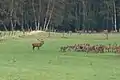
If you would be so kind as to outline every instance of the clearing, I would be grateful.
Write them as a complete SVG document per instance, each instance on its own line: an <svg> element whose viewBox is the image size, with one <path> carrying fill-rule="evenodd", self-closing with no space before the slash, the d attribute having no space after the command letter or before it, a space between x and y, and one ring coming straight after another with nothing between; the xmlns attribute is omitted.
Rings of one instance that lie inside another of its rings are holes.
<svg viewBox="0 0 120 80"><path fill-rule="evenodd" d="M66 52L66 55L63 54L65 53L59 52L59 47L63 45L72 44L83 43L100 44L98 43L107 44L117 42L115 43L120 44L120 34L110 34L109 36L109 40L104 40L104 38L103 34L84 34L80 35L74 34L71 36L67 36L69 37L65 39L60 37L63 35L59 33L56 34L52 33L52 35L50 38L46 38L48 34L44 33L39 33L37 34L35 36L35 34L27 36L23 38L10 39L4 42L1 42L0 45L0 80L120 80L120 56L119 54L111 53L98 54L90 53L86 55L86 53L78 52ZM44 38L45 42L45 44L38 50L33 51L31 46L32 42L36 42L36 38Z"/></svg>

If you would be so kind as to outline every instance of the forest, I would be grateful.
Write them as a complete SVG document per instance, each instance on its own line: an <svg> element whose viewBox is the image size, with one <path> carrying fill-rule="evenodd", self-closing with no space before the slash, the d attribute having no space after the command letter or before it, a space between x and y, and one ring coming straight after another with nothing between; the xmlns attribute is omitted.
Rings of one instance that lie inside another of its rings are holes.
<svg viewBox="0 0 120 80"><path fill-rule="evenodd" d="M46 31L50 30L65 31L73 31L73 32L77 30L85 30L90 31L88 30L100 32L104 30L112 31L116 31L119 32L120 25L119 20L120 22L120 0L0 0L0 30L3 31L14 31L18 30L22 31L35 30L42 30Z"/></svg>

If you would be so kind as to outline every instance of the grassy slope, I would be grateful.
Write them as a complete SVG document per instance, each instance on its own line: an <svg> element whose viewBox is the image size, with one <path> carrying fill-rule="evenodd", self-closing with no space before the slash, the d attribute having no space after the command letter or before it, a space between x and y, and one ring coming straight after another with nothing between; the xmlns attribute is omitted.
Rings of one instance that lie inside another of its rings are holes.
<svg viewBox="0 0 120 80"><path fill-rule="evenodd" d="M120 38L116 38L120 35L117 34L113 36L114 35L110 35L110 39L109 41L105 40L102 40L102 35L98 34L93 35L89 35L75 36L75 33L74 36L70 37L67 39L62 39L57 36L50 39L46 39L45 41L45 45L40 49L42 50L36 50L33 52L31 47L31 43L36 41L34 39L36 36L30 36L26 38L22 39L10 40L3 43L0 43L0 80L120 80L120 64L119 59L120 61L120 56L112 53L99 54L99 55L94 54L90 53L87 55L84 54L86 53L69 52L65 55L62 53L58 51L60 45L71 44L89 42L87 43L95 44L100 43L105 44L117 42L119 45L120 43ZM38 38L40 36L38 35L37 35Z"/></svg>

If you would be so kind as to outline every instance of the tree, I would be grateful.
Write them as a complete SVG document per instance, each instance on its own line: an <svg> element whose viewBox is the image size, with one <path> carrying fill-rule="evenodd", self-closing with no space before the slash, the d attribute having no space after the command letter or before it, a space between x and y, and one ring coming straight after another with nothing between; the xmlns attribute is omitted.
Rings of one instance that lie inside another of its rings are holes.
<svg viewBox="0 0 120 80"><path fill-rule="evenodd" d="M109 31L114 30L118 30L119 26L120 16L119 18L120 6L120 1L118 0L1 0L0 3L0 14L1 26L4 24L4 30L10 30L10 31L19 30L26 31L30 29L30 28L33 30L40 30L40 28L42 28L47 31L52 24L52 29L57 29L57 31L61 31L63 29L64 31L68 31L70 30L75 31L75 29L83 29L85 30L90 29L103 31L104 29L108 29ZM0 27L0 30L2 30L3 27ZM5 28L6 26L6 29Z"/></svg>

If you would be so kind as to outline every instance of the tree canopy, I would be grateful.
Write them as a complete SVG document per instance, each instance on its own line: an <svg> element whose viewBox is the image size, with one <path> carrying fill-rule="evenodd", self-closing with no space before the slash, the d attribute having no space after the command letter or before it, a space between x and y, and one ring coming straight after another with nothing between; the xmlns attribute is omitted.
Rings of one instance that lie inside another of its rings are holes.
<svg viewBox="0 0 120 80"><path fill-rule="evenodd" d="M44 30L53 29L57 29L58 31L62 30L66 31L70 30L75 31L76 29L79 30L93 30L100 31L107 30L112 31L110 30L115 30L119 31L120 22L119 24L120 18L120 0L0 0L0 30L30 30L28 29L36 30L40 30L40 29Z"/></svg>

